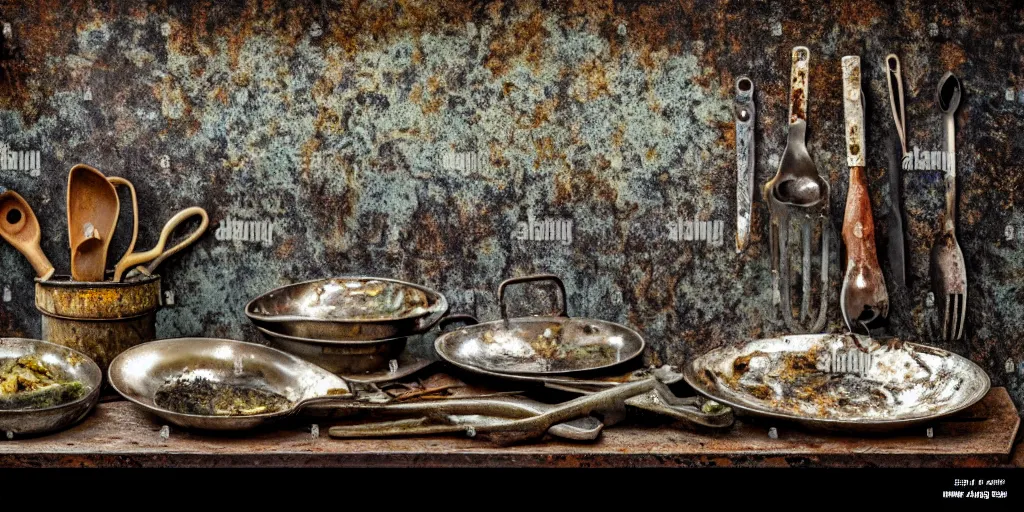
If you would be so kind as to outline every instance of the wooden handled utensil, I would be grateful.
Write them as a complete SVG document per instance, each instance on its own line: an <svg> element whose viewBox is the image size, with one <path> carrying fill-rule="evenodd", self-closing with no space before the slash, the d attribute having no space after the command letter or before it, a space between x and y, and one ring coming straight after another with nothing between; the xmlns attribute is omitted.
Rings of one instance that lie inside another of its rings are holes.
<svg viewBox="0 0 1024 512"><path fill-rule="evenodd" d="M134 187L128 180L118 177L108 178L95 168L82 164L73 166L68 176L67 209L72 276L76 281L91 282L103 280L109 246L116 228L120 211L120 203L115 186L125 186L131 191L133 210L133 228L131 240L126 254L131 254L134 249L138 231L138 215L137 198Z"/></svg>
<svg viewBox="0 0 1024 512"><path fill-rule="evenodd" d="M41 231L37 218L32 209L22 196L11 190L3 190L0 194L0 235L26 257L34 269L39 278L45 280L50 278L54 273L54 268L40 247Z"/></svg>
<svg viewBox="0 0 1024 512"><path fill-rule="evenodd" d="M862 332L869 331L868 325L876 319L888 317L888 293L877 257L873 218L869 193L864 169L866 160L864 116L860 58L856 56L847 56L842 58L844 106L848 166L850 167L850 180L842 233L847 252L846 272L844 277L840 299L843 316L849 330Z"/></svg>
<svg viewBox="0 0 1024 512"><path fill-rule="evenodd" d="M114 281L119 282L129 268L139 266L131 273L141 273L150 276L156 268L167 258L195 242L205 231L209 223L208 213L200 207L191 207L183 210L174 215L164 226L157 244L153 249L143 252L126 254L116 265L114 273ZM194 216L201 217L201 225L187 237L177 244L165 251L165 247L171 234L186 220ZM142 266L148 262L149 266Z"/></svg>

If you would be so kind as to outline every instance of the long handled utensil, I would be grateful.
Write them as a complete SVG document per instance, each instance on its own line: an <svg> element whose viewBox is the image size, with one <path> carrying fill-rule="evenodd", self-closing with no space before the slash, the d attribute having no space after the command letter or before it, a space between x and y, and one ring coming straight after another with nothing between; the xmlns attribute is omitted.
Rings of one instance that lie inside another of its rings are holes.
<svg viewBox="0 0 1024 512"><path fill-rule="evenodd" d="M943 127L947 165L945 177L945 209L942 219L942 229L932 249L931 256L931 274L933 290L941 322L943 339L949 341L958 340L963 336L966 313L967 287L965 261L955 233L956 189L955 128L954 116L962 97L962 89L959 80L951 72L947 72L940 80L936 96L939 107L943 114Z"/></svg>
<svg viewBox="0 0 1024 512"><path fill-rule="evenodd" d="M788 135L787 144L776 175L764 187L763 194L771 213L770 230L772 261L773 291L782 311L782 316L787 328L794 332L818 332L825 326L828 300L829 226L827 218L828 208L829 184L821 178L804 142L806 137L810 51L805 47L795 47L792 52L791 86ZM791 302L789 238L791 227L796 227L802 239L801 302L798 318L794 318ZM820 238L821 255L820 268L820 304L816 317L810 310L812 287L812 238Z"/></svg>
<svg viewBox="0 0 1024 512"><path fill-rule="evenodd" d="M131 240L126 254L132 254L136 242L138 230L138 215L137 198L134 187L129 181L119 177L108 178L96 169L84 164L76 164L69 173L67 195L67 209L72 278L78 281L90 282L103 280L109 246L116 228L120 211L120 203L115 186L125 186L130 190L133 204L133 228Z"/></svg>
<svg viewBox="0 0 1024 512"><path fill-rule="evenodd" d="M50 278L54 273L54 268L40 247L41 231L37 218L32 209L22 196L11 190L6 190L0 187L0 235L20 252L22 253L32 266L39 278L45 280Z"/></svg>
<svg viewBox="0 0 1024 512"><path fill-rule="evenodd" d="M850 168L850 180L842 233L847 252L847 263L840 296L840 305L844 319L849 330L870 334L870 323L877 319L887 317L889 300L883 276L877 259L873 217L864 168L866 160L865 133L860 58L856 56L845 56L842 60L844 107L846 135L847 163Z"/></svg>
<svg viewBox="0 0 1024 512"><path fill-rule="evenodd" d="M698 398L680 399L674 396L668 388L655 377L624 384L598 392L582 396L530 417L500 422L427 425L370 424L332 427L329 431L330 437L347 438L383 437L461 433L497 435L503 443L523 442L540 438L555 424L597 413L616 418L624 418L624 407L628 405L670 416L675 419L710 428L721 428L733 424L732 409L724 408L713 414L704 413L698 406Z"/></svg>
<svg viewBox="0 0 1024 512"><path fill-rule="evenodd" d="M737 223L736 246L737 253L743 252L749 243L752 204L754 188L755 160L754 131L756 112L753 100L754 85L750 77L742 76L736 81L736 92L734 110L736 137L737 181Z"/></svg>
<svg viewBox="0 0 1024 512"><path fill-rule="evenodd" d="M205 231L209 223L208 213L200 207L191 207L183 210L174 215L165 225L162 231L157 245L149 251L127 254L116 264L113 278L115 282L120 281L129 268L138 266L133 272L137 271L142 274L149 275L167 258L195 242ZM199 216L201 220L200 226L179 243L169 249L165 250L166 245L171 235L184 221L193 216ZM149 266L142 266L148 262Z"/></svg>
<svg viewBox="0 0 1024 512"><path fill-rule="evenodd" d="M900 148L898 158L891 159L888 171L889 182L889 209L887 245L887 251L893 283L898 290L906 291L906 283L905 244L901 200L902 176L902 157L907 154L905 107L905 99L903 89L900 59L894 54L889 54L886 58L886 73L890 104ZM890 151L894 158L896 151Z"/></svg>

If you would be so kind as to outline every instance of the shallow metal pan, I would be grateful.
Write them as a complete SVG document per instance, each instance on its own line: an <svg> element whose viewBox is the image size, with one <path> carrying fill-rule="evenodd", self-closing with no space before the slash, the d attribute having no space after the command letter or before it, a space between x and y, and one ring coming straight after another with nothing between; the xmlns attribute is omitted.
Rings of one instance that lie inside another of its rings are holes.
<svg viewBox="0 0 1024 512"><path fill-rule="evenodd" d="M280 287L252 300L246 305L245 313L256 325L274 332L302 338L326 340L378 340L401 337L421 333L431 328L448 311L448 302L443 295L429 288L398 280L373 277L338 277L309 281ZM372 288L374 294L366 293Z"/></svg>
<svg viewBox="0 0 1024 512"><path fill-rule="evenodd" d="M684 367L684 379L699 392L715 400L751 414L795 422L814 429L863 432L886 432L924 423L961 411L983 398L990 388L990 379L978 365L956 354L927 346L893 340L880 343L864 336L827 334L791 336L753 341L736 347L719 348L695 359Z"/></svg>
<svg viewBox="0 0 1024 512"><path fill-rule="evenodd" d="M564 284L556 276L544 274L506 280L498 287L498 299L503 319L495 321L471 325L443 334L435 340L435 349L441 358L456 366L477 368L486 372L506 374L551 375L593 371L612 367L631 360L640 355L645 345L643 338L635 331L617 323L591 319L571 318L567 316ZM504 298L504 289L511 284L532 282L552 280L559 288L561 309L555 316L509 318Z"/></svg>
<svg viewBox="0 0 1024 512"><path fill-rule="evenodd" d="M215 382L242 384L267 390L282 395L293 403L308 401L349 389L342 378L290 354L262 345L231 340L203 338L180 338L153 341L125 350L112 361L109 370L109 381L116 391L135 404L177 426L209 430L246 430L294 414L294 408L271 413L242 416L214 416L185 414L159 407L154 401L158 389L168 381L187 375L201 376Z"/></svg>
<svg viewBox="0 0 1024 512"><path fill-rule="evenodd" d="M36 435L64 429L76 423L85 417L97 403L100 395L102 378L102 373L96 363L83 353L60 345L38 340L19 338L0 338L0 359L9 359L32 355L56 373L63 380L80 382L88 389L83 396L76 400L48 408L0 410L0 430L9 436L18 435Z"/></svg>

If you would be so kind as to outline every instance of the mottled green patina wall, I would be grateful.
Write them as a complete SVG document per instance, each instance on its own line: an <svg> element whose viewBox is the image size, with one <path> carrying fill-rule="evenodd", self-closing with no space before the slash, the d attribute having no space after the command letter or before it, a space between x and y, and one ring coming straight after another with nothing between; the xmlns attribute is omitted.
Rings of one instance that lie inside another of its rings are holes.
<svg viewBox="0 0 1024 512"><path fill-rule="evenodd" d="M32 202L44 226L43 246L60 270L68 271L68 253L63 204L68 167L82 161L135 182L142 202L140 248L153 244L163 223L175 210L198 203L212 213L211 235L161 270L176 300L157 319L160 336L201 335L257 339L241 312L246 300L283 283L336 274L366 274L397 277L432 285L447 294L457 310L493 319L498 314L492 290L504 278L542 270L565 277L571 314L624 322L646 333L650 360L674 362L725 342L780 333L782 325L771 301L765 205L755 201L753 247L737 256L732 245L735 226L732 90L736 76L749 73L757 86L757 184L772 176L784 145L790 51L797 44L812 49L809 150L832 184L833 227L840 228L847 178L842 132L840 57L858 53L864 60L869 117L869 174L880 234L886 224L886 145L892 133L881 66L885 55L894 51L903 59L910 145L931 151L941 144L934 88L943 71L956 71L968 94L959 112L960 239L970 270L968 341L946 347L971 356L1022 401L1024 372L1022 285L1024 281L1024 138L1024 12L1018 2L832 2L506 2L367 1L111 2L4 2L0 16L11 24L14 42L3 49L0 139L14 150L40 151L41 172L1 170L0 180ZM911 286L898 307L897 335L928 341L928 254L942 200L940 173L913 171L904 178ZM11 247L0 245L0 283L11 299L0 303L0 329L9 334L38 336L40 322L32 304L31 268ZM682 218L724 222L724 244L673 241L665 224ZM517 224L533 217L573 221L572 242L517 240ZM219 240L212 232L226 218L273 223L271 243ZM838 313L839 245L833 253L832 331L842 329ZM454 152L479 155L468 170L452 162ZM520 309L543 307L521 298Z"/></svg>

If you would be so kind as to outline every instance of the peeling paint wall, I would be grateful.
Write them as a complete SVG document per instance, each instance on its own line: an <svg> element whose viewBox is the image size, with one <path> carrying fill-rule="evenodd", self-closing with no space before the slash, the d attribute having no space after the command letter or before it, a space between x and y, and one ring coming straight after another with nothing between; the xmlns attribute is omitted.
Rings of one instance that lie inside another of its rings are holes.
<svg viewBox="0 0 1024 512"><path fill-rule="evenodd" d="M503 278L541 271L557 273L567 281L570 314L623 322L643 331L650 345L648 360L676 363L720 344L783 332L770 292L766 206L756 198L751 248L735 255L735 168L732 101L734 79L746 73L755 81L758 186L773 176L785 143L790 48L810 47L809 150L832 185L832 223L838 235L846 192L840 60L846 54L862 55L868 108L868 173L879 235L887 224L887 151L893 135L882 66L886 53L902 58L907 100L908 144L926 151L941 149L940 116L933 93L941 73L953 69L965 84L967 96L958 113L959 237L969 269L968 341L943 345L980 363L1022 403L1024 372L1024 195L1024 11L1017 2L949 3L941 7L925 2L727 2L499 2L366 1L110 2L2 2L0 15L13 29L0 51L0 138L13 151L40 151L40 171L0 170L0 182L27 197L43 224L43 247L60 271L69 270L64 203L66 172L80 161L134 181L141 201L140 249L153 245L164 222L178 209L197 204L211 211L211 234L160 270L175 300L158 314L159 336L205 335L257 340L241 309L250 298L285 283L338 274L368 274L408 279L441 289L458 311L496 318L495 287ZM943 198L940 172L908 171L904 180L910 290L895 294L893 332L931 343L928 263ZM0 330L10 335L39 336L39 320L32 303L31 268L12 247L0 245ZM722 243L672 240L669 223L721 220ZM260 223L264 240L244 241L217 229L227 220ZM571 223L571 239L536 240L530 227L546 220ZM842 330L838 307L841 257L835 244L829 329ZM543 309L543 302L520 295L515 310Z"/></svg>

